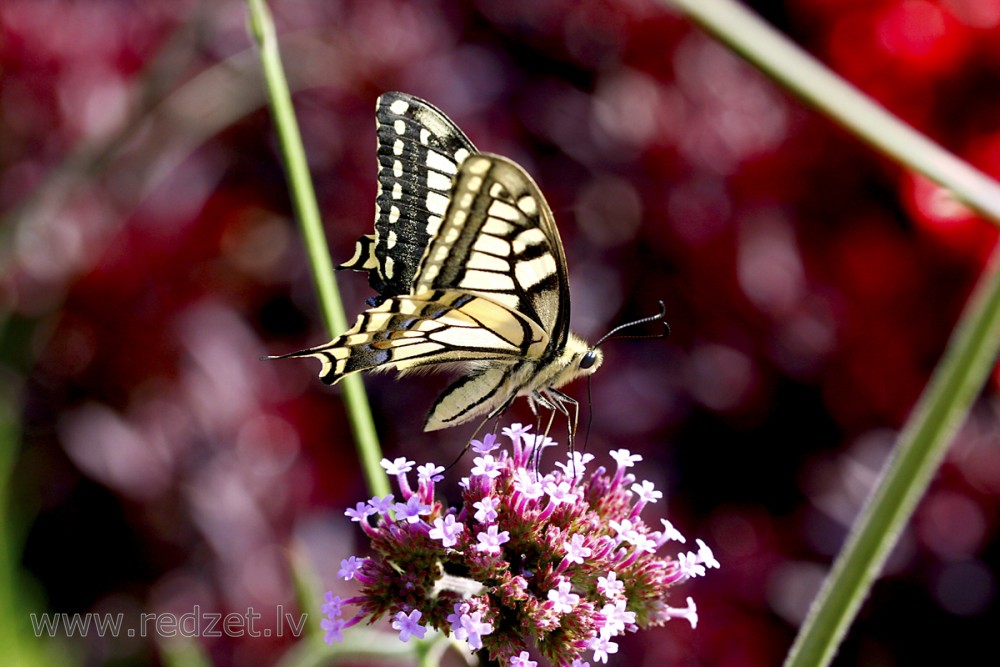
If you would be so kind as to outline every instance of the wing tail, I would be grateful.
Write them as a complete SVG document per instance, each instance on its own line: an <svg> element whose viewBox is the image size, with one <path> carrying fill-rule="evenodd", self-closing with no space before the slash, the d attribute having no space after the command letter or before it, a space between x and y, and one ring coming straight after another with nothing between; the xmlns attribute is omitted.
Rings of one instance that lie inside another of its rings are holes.
<svg viewBox="0 0 1000 667"><path fill-rule="evenodd" d="M336 268L341 269L345 269L371 272L376 270L378 266L378 262L375 252L375 235L362 235L356 242L354 255Z"/></svg>

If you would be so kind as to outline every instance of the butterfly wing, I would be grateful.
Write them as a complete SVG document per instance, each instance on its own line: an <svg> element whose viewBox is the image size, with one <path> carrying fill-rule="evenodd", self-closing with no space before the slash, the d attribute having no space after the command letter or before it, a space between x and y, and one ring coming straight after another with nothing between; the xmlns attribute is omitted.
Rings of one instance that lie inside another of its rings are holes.
<svg viewBox="0 0 1000 667"><path fill-rule="evenodd" d="M390 92L379 96L376 106L378 173L378 192L376 200L375 233L358 238L354 256L338 268L369 271L369 284L379 295L369 301L374 305L394 296L410 293L424 252L440 225L448 204L453 181L462 160L478 151L463 132L438 109L423 100L399 92Z"/></svg>
<svg viewBox="0 0 1000 667"><path fill-rule="evenodd" d="M413 290L452 289L484 298L534 322L547 336L546 346L527 348L512 363L481 365L448 387L435 402L424 426L427 431L460 424L484 413L491 417L502 411L518 395L545 388L565 362L569 315L569 292L565 255L550 209L530 176L520 166L501 156L481 154L467 157L456 176L451 200L443 223L427 249Z"/></svg>
<svg viewBox="0 0 1000 667"><path fill-rule="evenodd" d="M450 203L443 222L430 242L416 276L414 292L436 289L456 289L488 298L532 319L550 336L549 344L539 361L560 354L566 343L569 318L569 293L565 254L551 211L534 181L519 165L504 157L478 153L463 162L455 179Z"/></svg>
<svg viewBox="0 0 1000 667"><path fill-rule="evenodd" d="M348 374L368 370L390 370L406 371L426 366L453 364L465 366L482 362L509 364L526 355L539 355L548 343L548 335L530 319L489 300L456 290L440 290L414 295L403 295L384 301L380 306L364 311L351 329L327 344L283 356L288 357L314 356L323 363L319 376L326 384L334 384Z"/></svg>

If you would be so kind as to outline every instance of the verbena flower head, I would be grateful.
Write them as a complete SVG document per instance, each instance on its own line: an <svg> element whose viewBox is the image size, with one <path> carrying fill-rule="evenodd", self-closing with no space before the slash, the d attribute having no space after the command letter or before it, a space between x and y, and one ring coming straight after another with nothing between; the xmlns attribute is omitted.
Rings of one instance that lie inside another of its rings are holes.
<svg viewBox="0 0 1000 667"><path fill-rule="evenodd" d="M670 606L670 588L719 565L708 545L697 539L698 551L669 556L656 553L668 542L686 540L668 521L662 520L663 531L652 531L639 514L663 495L649 482L638 482L629 469L642 458L621 449L611 453L616 469L585 469L594 457L576 454L547 474L534 469L535 446L550 447L551 439L535 437L518 423L502 430L511 447L501 450L493 434L471 444L475 452L471 476L461 480L463 506L449 509L434 499L434 483L441 480L440 468L432 464L419 467L417 490L413 490L407 478L415 463L401 459L382 464L396 478L402 501L375 498L346 512L371 539L371 557L352 557L342 562L341 575L361 582L360 595L344 601L327 593L323 625L328 643L342 640L342 631L363 620L370 623L388 615L404 642L433 628L467 643L472 651L484 650L492 659L508 665L531 665L531 649L557 665L580 664L584 658L603 663L619 649L615 637L682 617L696 627L697 609L689 596L683 606ZM344 606L357 606L355 617L344 620Z"/></svg>

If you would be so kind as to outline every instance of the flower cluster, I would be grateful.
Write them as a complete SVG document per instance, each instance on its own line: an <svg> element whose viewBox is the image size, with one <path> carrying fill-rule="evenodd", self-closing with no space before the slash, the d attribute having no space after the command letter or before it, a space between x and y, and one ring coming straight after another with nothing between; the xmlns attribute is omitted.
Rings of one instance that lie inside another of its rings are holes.
<svg viewBox="0 0 1000 667"><path fill-rule="evenodd" d="M669 588L719 565L708 546L697 539L698 550L671 557L655 553L668 541L686 541L667 520L661 520L662 530L652 531L639 516L644 507L662 496L649 481L638 483L629 470L641 457L620 449L610 453L617 465L612 473L602 467L586 471L594 456L574 452L552 472L541 476L536 464L541 449L555 443L547 437L536 437L518 423L502 430L512 448L501 450L493 433L471 444L476 456L470 477L462 479L463 507L450 510L434 499L434 486L444 469L431 463L417 468L418 484L414 491L407 476L415 464L402 458L382 464L396 478L402 498L374 498L346 512L371 539L372 557L344 559L339 575L361 582L361 594L345 601L327 592L323 624L328 642L340 641L344 629L363 620L371 622L389 614L401 640L423 637L428 627L450 634L474 650L485 649L491 659L512 665L530 665L529 648L556 665L580 664L582 654L590 651L595 662L603 662L619 648L614 638L628 631L660 625L673 618L685 618L695 627L698 613L690 596L682 607L667 604ZM343 614L346 604L359 609L348 621Z"/></svg>

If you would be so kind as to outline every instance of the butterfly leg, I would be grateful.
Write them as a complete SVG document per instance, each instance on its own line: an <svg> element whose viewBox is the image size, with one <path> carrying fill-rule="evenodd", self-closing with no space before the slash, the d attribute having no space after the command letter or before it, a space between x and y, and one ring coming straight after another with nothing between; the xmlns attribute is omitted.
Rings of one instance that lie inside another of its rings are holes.
<svg viewBox="0 0 1000 667"><path fill-rule="evenodd" d="M527 396L529 407L535 419L535 427L534 431L536 435L540 435L541 417L537 406L538 404L535 397L536 391L535 393Z"/></svg>
<svg viewBox="0 0 1000 667"><path fill-rule="evenodd" d="M568 411L564 404L563 397L570 402L575 403L571 398L560 392L550 393L551 390L534 391L528 395L529 405L536 417L536 432L540 438L547 438L550 433L557 411L569 417ZM539 407L549 411L548 420L544 432L540 432L541 418ZM572 433L569 444L572 449Z"/></svg>
<svg viewBox="0 0 1000 667"><path fill-rule="evenodd" d="M575 451L575 434L577 429L579 414L579 403L570 396L554 388L549 388L540 391L545 405L551 409L551 417L554 417L556 410L567 417L567 444L572 456ZM550 427L552 421L550 417Z"/></svg>
<svg viewBox="0 0 1000 667"><path fill-rule="evenodd" d="M550 402L562 413L567 416L568 426L568 435L571 448L577 430L579 414L579 402L570 396L554 388L543 390ZM572 410L572 417L570 417L569 410Z"/></svg>
<svg viewBox="0 0 1000 667"><path fill-rule="evenodd" d="M542 448L550 430L553 422L554 414L554 407L539 391L534 391L530 394L526 395L530 409L535 417L535 446L532 453L533 467L537 475ZM539 407L549 410L549 418L544 433L541 429L542 417Z"/></svg>

